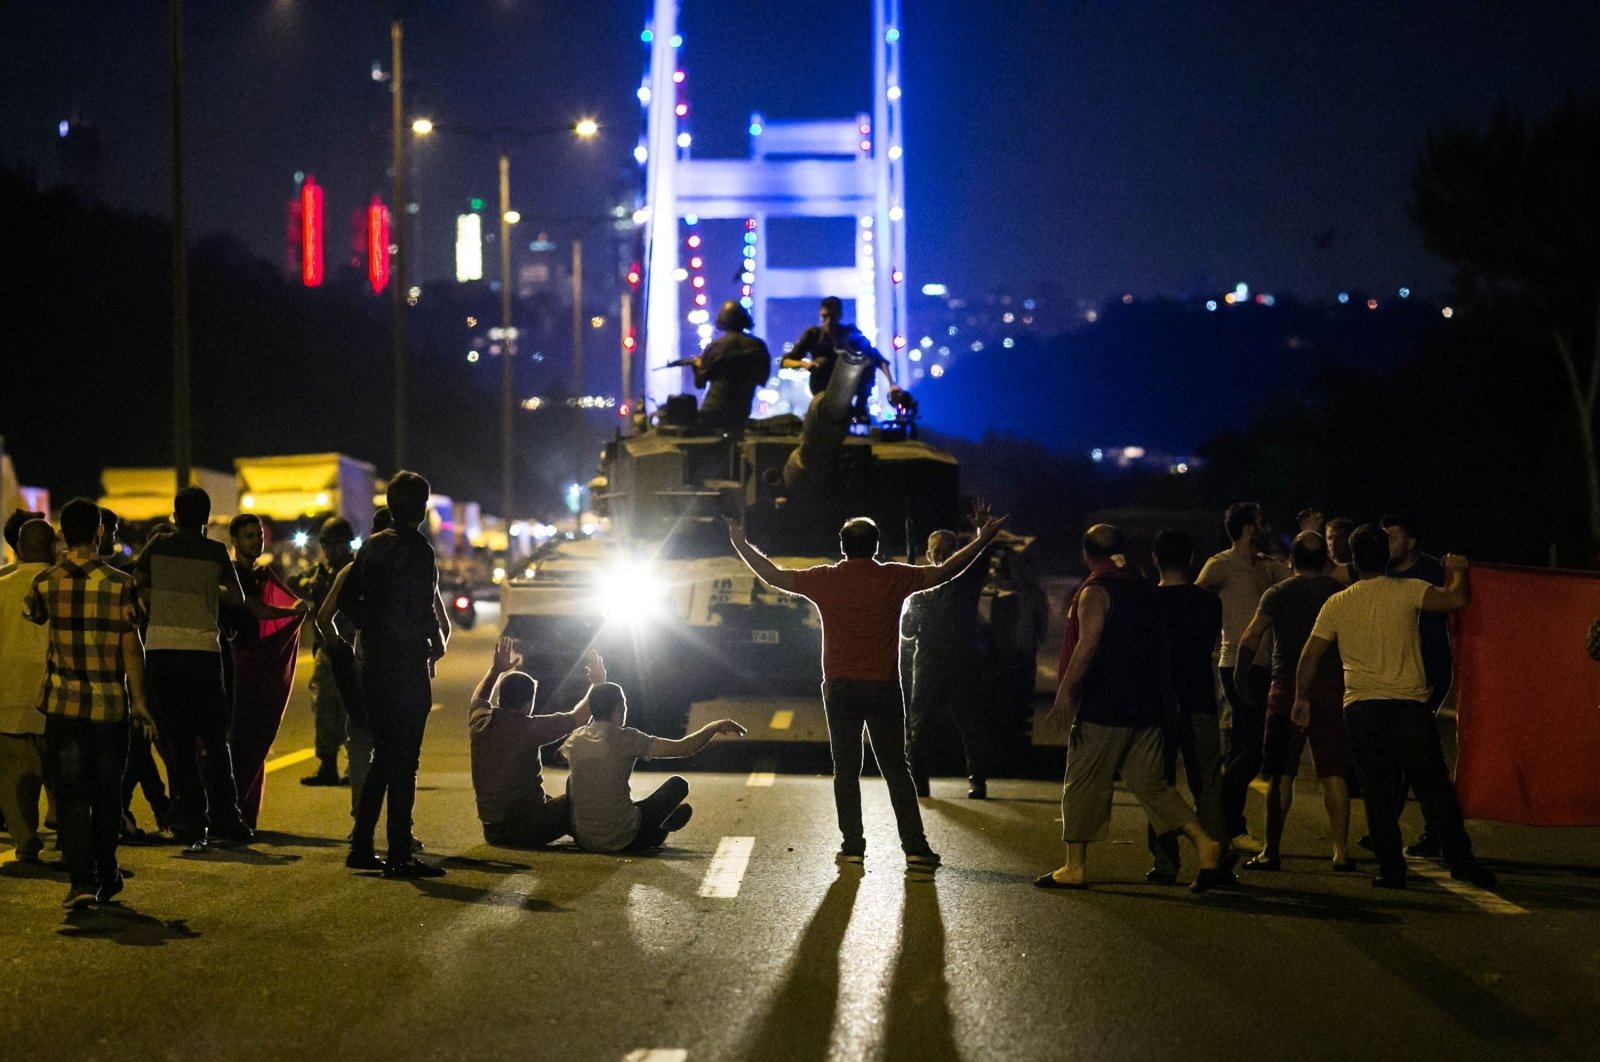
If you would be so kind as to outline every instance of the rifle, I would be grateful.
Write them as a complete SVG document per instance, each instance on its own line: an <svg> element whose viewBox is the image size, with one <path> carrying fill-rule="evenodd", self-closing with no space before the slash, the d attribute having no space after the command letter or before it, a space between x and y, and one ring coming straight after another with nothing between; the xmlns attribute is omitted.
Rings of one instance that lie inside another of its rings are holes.
<svg viewBox="0 0 1600 1062"><path fill-rule="evenodd" d="M663 365L658 366L652 371L659 371L667 369L686 367L692 366L695 360L695 357L686 357L670 361Z"/></svg>

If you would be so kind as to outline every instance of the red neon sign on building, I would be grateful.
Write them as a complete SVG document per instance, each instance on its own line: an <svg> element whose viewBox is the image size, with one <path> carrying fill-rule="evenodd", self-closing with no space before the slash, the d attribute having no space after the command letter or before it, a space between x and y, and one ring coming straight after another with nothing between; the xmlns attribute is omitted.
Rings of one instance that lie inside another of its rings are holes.
<svg viewBox="0 0 1600 1062"><path fill-rule="evenodd" d="M388 283L390 275L390 213L376 195L367 209L367 274L371 290L376 294L381 292Z"/></svg>
<svg viewBox="0 0 1600 1062"><path fill-rule="evenodd" d="M303 284L308 287L320 286L324 278L324 202L323 191L313 178L308 176L301 188L301 270Z"/></svg>

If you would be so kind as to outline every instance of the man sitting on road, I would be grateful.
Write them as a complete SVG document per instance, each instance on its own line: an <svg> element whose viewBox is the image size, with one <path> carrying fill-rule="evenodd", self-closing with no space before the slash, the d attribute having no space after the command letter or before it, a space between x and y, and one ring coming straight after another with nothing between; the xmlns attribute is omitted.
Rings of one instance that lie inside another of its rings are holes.
<svg viewBox="0 0 1600 1062"><path fill-rule="evenodd" d="M605 681L590 688L587 698L591 718L587 725L573 732L562 748L569 763L567 797L571 806L573 837L580 847L599 852L640 852L661 846L669 834L686 826L693 810L685 801L690 786L682 776L671 776L643 801L632 800L629 782L637 759L687 758L699 752L719 734L744 735L746 729L731 719L718 720L679 740L663 739L626 726L627 706L622 687Z"/></svg>
<svg viewBox="0 0 1600 1062"><path fill-rule="evenodd" d="M591 720L588 695L569 713L536 711L537 681L521 670L513 638L501 638L490 667L474 692L469 717L471 771L479 817L487 843L505 847L542 847L573 831L569 797L548 797L543 784L540 748L564 739ZM585 667L592 688L607 681L601 656L591 649Z"/></svg>

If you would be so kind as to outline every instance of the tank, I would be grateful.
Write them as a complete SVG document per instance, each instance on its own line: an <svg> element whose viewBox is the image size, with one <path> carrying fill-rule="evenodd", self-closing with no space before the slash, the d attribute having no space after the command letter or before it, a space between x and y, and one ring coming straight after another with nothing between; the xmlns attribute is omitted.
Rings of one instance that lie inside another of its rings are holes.
<svg viewBox="0 0 1600 1062"><path fill-rule="evenodd" d="M879 523L884 558L908 559L919 553L930 531L959 523L959 469L953 456L918 439L910 416L873 428L852 424L850 400L870 361L841 358L824 393L815 397L803 421L790 415L748 422L741 436L698 433L685 403L672 403L662 423L614 439L604 447L593 489L596 510L610 526L602 537L551 541L535 553L525 573L502 584L503 633L518 639L527 669L541 682L539 696L566 708L582 695L581 659L591 644L604 654L611 677L627 689L631 717L661 733L682 728L690 703L722 696L813 693L821 682L819 622L811 603L761 584L730 548L724 517L741 517L751 541L785 568L830 563L839 558L837 532L846 519L864 514Z"/></svg>

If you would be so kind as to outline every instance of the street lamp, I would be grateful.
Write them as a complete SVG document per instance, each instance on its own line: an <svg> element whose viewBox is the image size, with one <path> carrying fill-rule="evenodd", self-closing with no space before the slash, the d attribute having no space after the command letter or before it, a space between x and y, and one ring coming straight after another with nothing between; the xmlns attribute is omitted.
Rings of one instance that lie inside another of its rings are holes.
<svg viewBox="0 0 1600 1062"><path fill-rule="evenodd" d="M520 213L511 209L509 188L510 152L502 146L498 154L500 240L501 336L502 378L501 426L502 442L502 517L509 524L513 516L514 498L514 411L515 407L511 344L514 333L512 321L510 274L511 227L522 221ZM421 137L437 132L490 140L503 144L510 139L523 140L560 133L571 133L582 139L592 138L599 130L599 124L592 118L584 118L571 125L539 128L498 127L476 127L436 123L427 117L417 117L411 124L412 133Z"/></svg>

